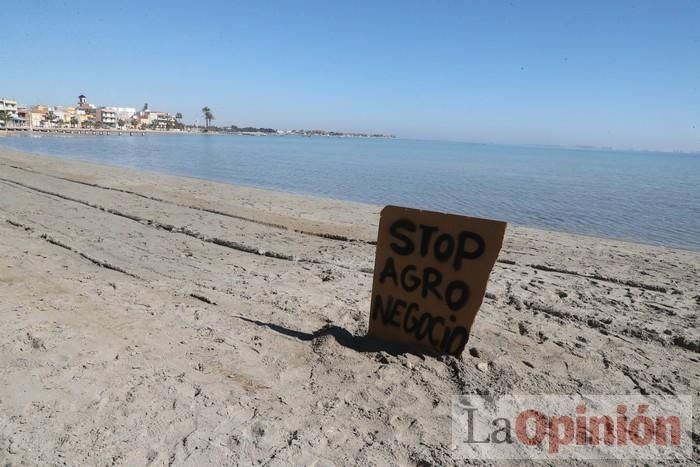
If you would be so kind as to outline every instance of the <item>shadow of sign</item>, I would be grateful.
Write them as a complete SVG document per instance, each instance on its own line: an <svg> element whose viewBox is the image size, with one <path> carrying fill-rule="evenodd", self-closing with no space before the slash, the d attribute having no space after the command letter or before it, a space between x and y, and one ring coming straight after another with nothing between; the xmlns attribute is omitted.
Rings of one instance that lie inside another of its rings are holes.
<svg viewBox="0 0 700 467"><path fill-rule="evenodd" d="M358 352L385 352L391 355L410 354L421 356L428 356L439 357L438 353L430 349L408 344L394 343L368 336L358 336L339 326L327 324L315 331L310 333L296 330L276 324L248 318L238 315L236 318L255 325L269 329L285 336L307 342L312 342L324 336L331 336L338 344L342 346Z"/></svg>

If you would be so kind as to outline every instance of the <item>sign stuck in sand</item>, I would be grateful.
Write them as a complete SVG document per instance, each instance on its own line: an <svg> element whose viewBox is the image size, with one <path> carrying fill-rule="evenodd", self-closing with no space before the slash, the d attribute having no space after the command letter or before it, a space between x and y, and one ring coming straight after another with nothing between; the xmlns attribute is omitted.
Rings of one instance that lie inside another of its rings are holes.
<svg viewBox="0 0 700 467"><path fill-rule="evenodd" d="M489 275L500 251L506 226L504 222L391 206L387 206L381 212L375 262L369 329L369 335L400 343L417 345L459 356L468 340L470 329L484 296Z"/></svg>

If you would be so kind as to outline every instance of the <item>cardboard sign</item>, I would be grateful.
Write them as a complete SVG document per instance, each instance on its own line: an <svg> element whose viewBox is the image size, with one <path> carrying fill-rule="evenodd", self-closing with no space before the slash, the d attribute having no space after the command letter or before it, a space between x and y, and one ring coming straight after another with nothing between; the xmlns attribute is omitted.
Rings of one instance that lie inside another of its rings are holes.
<svg viewBox="0 0 700 467"><path fill-rule="evenodd" d="M369 328L369 335L401 343L429 347L444 353L460 355L468 340L470 328L482 303L489 275L500 251L506 226L504 222L391 206L386 206L381 213L376 254Z"/></svg>

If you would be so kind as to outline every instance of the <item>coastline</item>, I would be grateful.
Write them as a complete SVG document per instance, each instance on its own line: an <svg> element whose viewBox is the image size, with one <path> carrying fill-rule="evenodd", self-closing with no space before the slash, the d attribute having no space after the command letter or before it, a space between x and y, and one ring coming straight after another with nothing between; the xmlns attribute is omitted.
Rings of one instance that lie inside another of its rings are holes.
<svg viewBox="0 0 700 467"><path fill-rule="evenodd" d="M237 187L241 189L257 189L266 192L272 192L284 195L278 201L283 201L287 195L292 194L304 198L329 200L351 204L365 206L365 212L373 216L379 212L380 205L360 199L356 196L334 196L327 193L321 194L299 188L281 187L249 182L212 178L202 175L184 174L177 170L170 170L162 168L147 168L135 166L121 165L118 161L99 162L84 154L76 157L70 152L52 154L46 151L32 151L25 149L4 148L0 144L0 151L22 154L52 159L57 158L67 161L76 161L85 163L91 167L97 172L102 168L122 169L131 170L136 174L151 174L151 176L171 176L195 180L208 181L213 184L204 189L214 190L218 187ZM509 226L521 229L572 235L576 236L638 244L643 245L695 252L700 252L700 247L697 243L671 237L661 240L657 237L643 238L632 236L626 236L620 233L616 235L610 232L582 232L575 227L564 224L553 226L540 225L536 222L530 221L516 223L506 217L501 217L498 219L509 222ZM432 206L425 209L460 213L454 210ZM205 133L177 133L192 135L208 135ZM209 133L210 136L220 136L223 134ZM465 215L476 215L473 213L465 213ZM122 175L128 177L128 171ZM231 136L246 136L244 135L227 135ZM484 214L480 217L490 217Z"/></svg>
<svg viewBox="0 0 700 467"><path fill-rule="evenodd" d="M540 150L504 146L480 147L454 143L435 146L431 143L415 141L335 141L296 137L289 140L236 137L212 139L191 134L192 138L125 138L65 137L11 138L0 145L17 151L182 176L199 178L231 184L376 205L395 204L507 221L511 225L675 248L700 251L699 224L694 208L699 195L690 174L700 169L700 158L666 158L667 154L656 154L639 160L624 152L614 161L604 153L585 155L549 150ZM611 164L620 177L628 167L645 179L651 177L658 188L652 191L646 189L647 183L632 183L623 189L598 174L602 165ZM557 172L580 164L586 167L570 189L562 185L568 178ZM430 151L443 163L423 174L420 169ZM502 158L507 159L509 168L500 177L497 170L488 170ZM393 185L389 182L400 172L413 182ZM474 183L464 183L463 174L469 173ZM541 162L526 165L528 156ZM344 177L345 170L355 172L354 177ZM557 164L540 163L549 158Z"/></svg>
<svg viewBox="0 0 700 467"><path fill-rule="evenodd" d="M0 315L2 319L0 405L0 449L16 463L102 463L114 458L126 463L148 458L161 463L250 462L274 451L274 463L433 463L450 466L450 398L458 393L607 394L612 386L631 394L699 394L700 332L697 325L700 283L700 252L511 226L463 357L438 358L368 349L358 337L366 332L379 207L35 155L0 149Z"/></svg>
<svg viewBox="0 0 700 467"><path fill-rule="evenodd" d="M135 136L145 136L150 134L161 135L204 135L211 136L215 135L228 136L282 136L334 138L377 139L396 139L395 135L356 133L349 133L333 131L305 130L294 130L266 131L240 131L222 128L212 129L187 128L180 130L164 130L128 128L81 128L59 127L52 128L36 127L11 127L7 128L0 128L0 136L25 136L35 134L49 136L120 136L124 135Z"/></svg>

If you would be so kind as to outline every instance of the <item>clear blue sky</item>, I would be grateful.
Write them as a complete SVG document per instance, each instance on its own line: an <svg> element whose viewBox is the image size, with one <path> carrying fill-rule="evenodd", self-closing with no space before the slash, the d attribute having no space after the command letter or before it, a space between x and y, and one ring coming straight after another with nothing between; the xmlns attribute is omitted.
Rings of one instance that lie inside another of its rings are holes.
<svg viewBox="0 0 700 467"><path fill-rule="evenodd" d="M148 1L51 1L3 1L0 10L4 33L0 50L0 95L13 96L24 103L73 104L82 92L95 104L139 107L146 101L153 108L183 113L187 122L202 120L197 109L210 105L220 126L226 124L387 132L406 137L507 143L578 144L656 149L700 150L700 1L394 1Z"/></svg>

